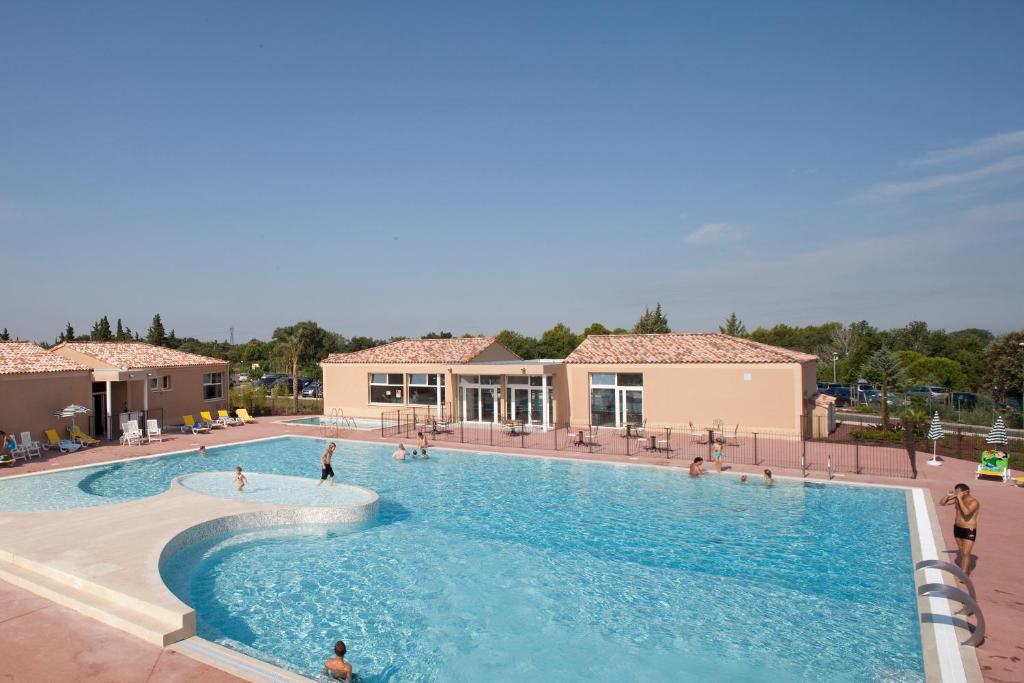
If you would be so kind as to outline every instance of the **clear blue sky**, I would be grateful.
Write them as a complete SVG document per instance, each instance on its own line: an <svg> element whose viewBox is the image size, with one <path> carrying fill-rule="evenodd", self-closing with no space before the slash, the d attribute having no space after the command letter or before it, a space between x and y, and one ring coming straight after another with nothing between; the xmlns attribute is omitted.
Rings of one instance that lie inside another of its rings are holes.
<svg viewBox="0 0 1024 683"><path fill-rule="evenodd" d="M938 327L1021 328L1024 308L1024 2L780 3L418 3L278 2L54 3L35 0L0 5L0 326L23 338L53 340L67 319L82 331L103 313L144 330L155 311L181 335L213 338L267 336L275 326L311 318L346 335L417 335L432 329L493 333L504 327L535 334L561 320L577 330L593 321L630 327L644 307L661 301L675 330L711 330L734 309L748 325L866 319L886 327L921 318Z"/></svg>

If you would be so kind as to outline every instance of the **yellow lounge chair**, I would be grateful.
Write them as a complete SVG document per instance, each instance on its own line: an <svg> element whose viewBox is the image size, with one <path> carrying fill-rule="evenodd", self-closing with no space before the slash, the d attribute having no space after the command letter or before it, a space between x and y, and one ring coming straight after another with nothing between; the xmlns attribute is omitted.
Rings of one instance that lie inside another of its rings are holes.
<svg viewBox="0 0 1024 683"><path fill-rule="evenodd" d="M244 424L244 421L239 418L231 417L228 411L223 409L218 409L218 418L223 423L230 426L239 426Z"/></svg>
<svg viewBox="0 0 1024 683"><path fill-rule="evenodd" d="M75 425L73 425L68 428L69 435L71 440L81 444L83 446L87 446L99 444L100 441L88 435Z"/></svg>
<svg viewBox="0 0 1024 683"><path fill-rule="evenodd" d="M205 424L211 428L222 428L226 425L220 421L213 418L210 411L200 411L200 417L205 423Z"/></svg>
<svg viewBox="0 0 1024 683"><path fill-rule="evenodd" d="M60 439L58 432L54 429L49 429L44 432L48 440L46 446L48 449L57 448L63 453L71 453L76 451L82 447L82 445L73 441L65 439Z"/></svg>
<svg viewBox="0 0 1024 683"><path fill-rule="evenodd" d="M196 423L192 415L185 415L183 418L184 425L182 427L182 432L185 433L191 431L193 434L206 433L210 431L209 427L201 423Z"/></svg>
<svg viewBox="0 0 1024 683"><path fill-rule="evenodd" d="M245 423L255 423L258 421L253 418L248 414L247 409L243 408L236 408L235 410L236 416L240 419Z"/></svg>

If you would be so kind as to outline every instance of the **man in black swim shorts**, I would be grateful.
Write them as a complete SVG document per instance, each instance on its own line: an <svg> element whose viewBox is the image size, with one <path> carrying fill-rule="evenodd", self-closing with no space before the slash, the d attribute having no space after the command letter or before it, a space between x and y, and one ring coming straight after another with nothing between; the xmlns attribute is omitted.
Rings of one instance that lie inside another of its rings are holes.
<svg viewBox="0 0 1024 683"><path fill-rule="evenodd" d="M331 441L321 458L321 462L322 468L321 479L316 486L320 486L324 480L330 479L330 486L333 486L335 474L331 465L331 460L336 447L335 443Z"/></svg>
<svg viewBox="0 0 1024 683"><path fill-rule="evenodd" d="M959 483L940 501L940 505L956 505L956 510L953 531L954 538L959 550L959 565L965 574L969 574L971 566L971 552L977 537L977 523L980 510L980 502L971 495L969 487L965 484Z"/></svg>

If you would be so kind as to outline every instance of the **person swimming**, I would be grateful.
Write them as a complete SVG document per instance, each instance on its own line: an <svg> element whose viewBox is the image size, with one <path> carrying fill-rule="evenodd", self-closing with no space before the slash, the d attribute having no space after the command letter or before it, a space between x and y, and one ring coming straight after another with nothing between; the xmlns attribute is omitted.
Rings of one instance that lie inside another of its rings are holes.
<svg viewBox="0 0 1024 683"><path fill-rule="evenodd" d="M689 475L691 476L698 477L705 473L702 468L703 458L699 456L692 461L689 467Z"/></svg>
<svg viewBox="0 0 1024 683"><path fill-rule="evenodd" d="M353 672L352 665L344 660L347 649L344 641L340 640L335 643L334 650L335 656L326 661L324 667L324 673L329 676L334 680L350 683L353 681Z"/></svg>
<svg viewBox="0 0 1024 683"><path fill-rule="evenodd" d="M740 481L743 485L744 484L748 483L748 475L744 474L740 476Z"/></svg>
<svg viewBox="0 0 1024 683"><path fill-rule="evenodd" d="M770 469L764 469L764 484L767 486L771 486L774 482L772 473Z"/></svg>
<svg viewBox="0 0 1024 683"><path fill-rule="evenodd" d="M403 444L400 443L397 448L393 453L392 457L396 460L404 461L407 456L407 452Z"/></svg>

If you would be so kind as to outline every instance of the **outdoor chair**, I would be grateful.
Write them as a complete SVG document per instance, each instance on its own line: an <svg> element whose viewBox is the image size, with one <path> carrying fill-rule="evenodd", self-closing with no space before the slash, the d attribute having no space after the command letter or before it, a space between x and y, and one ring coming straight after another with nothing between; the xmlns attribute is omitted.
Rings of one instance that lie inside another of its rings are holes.
<svg viewBox="0 0 1024 683"><path fill-rule="evenodd" d="M225 428L227 423L214 419L210 411L200 411L200 419L210 428Z"/></svg>
<svg viewBox="0 0 1024 683"><path fill-rule="evenodd" d="M40 444L32 439L30 432L26 431L20 434L21 438L21 442L20 446L26 457L26 459L33 457L42 457L42 454Z"/></svg>
<svg viewBox="0 0 1024 683"><path fill-rule="evenodd" d="M236 416L241 419L245 423L256 423L257 420L251 417L248 412L246 408L236 408L235 411Z"/></svg>
<svg viewBox="0 0 1024 683"><path fill-rule="evenodd" d="M244 421L239 418L231 417L228 410L222 409L218 409L218 419L224 424L231 426L239 426L244 425Z"/></svg>
<svg viewBox="0 0 1024 683"><path fill-rule="evenodd" d="M731 436L723 434L725 438L725 445L734 446L739 446L738 434L739 424L736 424L732 432Z"/></svg>
<svg viewBox="0 0 1024 683"><path fill-rule="evenodd" d="M141 445L144 441L144 436L137 422L132 421L124 424L121 439L121 443L128 445Z"/></svg>
<svg viewBox="0 0 1024 683"><path fill-rule="evenodd" d="M1008 481L1010 477L1010 471L1008 467L1009 459L1006 453L999 451L986 451L982 453L982 459L977 468L976 475L976 479L980 479L983 476L1000 478L1004 482Z"/></svg>
<svg viewBox="0 0 1024 683"><path fill-rule="evenodd" d="M667 452L671 452L671 436L672 428L668 426L665 430L664 438L656 438L655 444L656 448L655 450L663 450Z"/></svg>
<svg viewBox="0 0 1024 683"><path fill-rule="evenodd" d="M162 442L162 432L156 419L148 419L147 421L146 438L147 442L159 441Z"/></svg>
<svg viewBox="0 0 1024 683"><path fill-rule="evenodd" d="M186 415L182 417L184 423L181 428L182 434L191 431L192 434L208 433L211 429L202 423L197 423L194 419L192 415Z"/></svg>
<svg viewBox="0 0 1024 683"><path fill-rule="evenodd" d="M707 432L706 430L695 427L692 421L689 421L689 427L691 436L694 442L700 444L708 444Z"/></svg>
<svg viewBox="0 0 1024 683"><path fill-rule="evenodd" d="M100 443L98 440L88 435L75 425L73 425L68 427L69 438L74 441L84 446L96 445Z"/></svg>
<svg viewBox="0 0 1024 683"><path fill-rule="evenodd" d="M82 445L67 439L60 439L58 432L54 429L49 429L44 432L47 438L45 446L48 449L56 448L62 453L73 453L82 447Z"/></svg>

